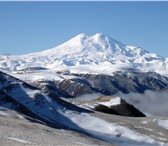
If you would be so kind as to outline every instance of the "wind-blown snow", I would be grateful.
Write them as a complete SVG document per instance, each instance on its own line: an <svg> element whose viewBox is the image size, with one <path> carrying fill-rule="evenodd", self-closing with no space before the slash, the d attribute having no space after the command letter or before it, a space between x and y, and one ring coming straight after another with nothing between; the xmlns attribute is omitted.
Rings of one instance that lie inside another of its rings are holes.
<svg viewBox="0 0 168 146"><path fill-rule="evenodd" d="M101 33L97 33L96 35L90 36L86 34L80 34L68 41L61 45L51 49L44 51L25 55L19 56L10 56L0 55L0 68L6 70L21 70L26 68L39 69L49 68L50 69L66 68L77 69L81 66L86 72L90 71L94 71L94 69L98 70L104 73L106 70L112 72L114 67L119 70L124 69L117 66L127 67L136 69L140 69L144 71L155 71L161 73L166 73L168 69L167 60L153 53L150 53L137 46L125 45ZM97 68L91 66L93 65L98 65ZM88 66L89 64L89 68L87 68Z"/></svg>
<svg viewBox="0 0 168 146"><path fill-rule="evenodd" d="M64 114L64 116L68 117L71 121L77 125L78 125L79 128L82 129L88 133L101 139L112 143L124 146L136 146L140 145L147 146L158 146L163 144L159 143L158 143L148 136L140 134L127 128L113 123L109 123L101 119L91 116L88 114L80 114L69 113L68 111L68 114ZM164 144L162 145L164 146Z"/></svg>
<svg viewBox="0 0 168 146"><path fill-rule="evenodd" d="M5 137L8 139L16 141L22 143L29 144L31 143L27 141L19 138L9 137Z"/></svg>

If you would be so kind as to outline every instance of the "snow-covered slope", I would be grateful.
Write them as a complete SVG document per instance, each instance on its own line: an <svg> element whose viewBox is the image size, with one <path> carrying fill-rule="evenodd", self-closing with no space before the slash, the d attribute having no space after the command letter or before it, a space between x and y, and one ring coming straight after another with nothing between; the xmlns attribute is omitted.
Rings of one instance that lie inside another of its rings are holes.
<svg viewBox="0 0 168 146"><path fill-rule="evenodd" d="M0 55L0 68L8 70L18 70L33 67L37 68L38 67L54 69L62 68L78 70L96 70L101 72L106 71L120 70L124 68L129 68L140 69L144 71L156 71L165 73L168 67L167 63L167 59L161 57L153 53L149 53L141 48L135 46L125 45L101 33L97 33L96 35L90 36L86 34L80 34L68 41L61 45L51 49L45 51L18 56L10 56Z"/></svg>
<svg viewBox="0 0 168 146"><path fill-rule="evenodd" d="M131 121L129 121L130 127L120 124L127 120L120 119L120 121L116 120L118 122L105 120L98 116L94 116L95 113L91 111L83 109L63 100L56 96L51 93L47 93L26 83L7 74L0 72L0 105L7 108L15 110L20 107L20 109L25 108L22 112L26 113L35 117L40 120L41 120L51 126L59 128L70 128L76 131L87 134L90 136L94 137L112 144L116 144L120 146L129 146L133 145L140 146L167 146L167 136L165 135L166 131L165 127L162 127L162 131L159 130L159 132L163 132L161 138L163 139L158 139L157 135L152 133L148 135L142 131L143 126L140 131L136 130L141 128L134 127ZM22 136L18 137L18 132L12 131L13 135L6 133L6 129L4 135L8 139L16 141L22 143L33 143L31 141ZM168 124L166 120L159 119L153 122L157 124L160 128L164 123ZM10 113L8 116L8 112L4 112L0 107L0 116L7 117L10 117ZM3 123L1 118L1 124L0 128L3 133ZM117 119L114 115L112 119ZM4 137L0 139L4 142ZM37 131L39 131L37 126L36 125ZM29 126L31 130L32 125ZM140 126L142 124L139 122Z"/></svg>

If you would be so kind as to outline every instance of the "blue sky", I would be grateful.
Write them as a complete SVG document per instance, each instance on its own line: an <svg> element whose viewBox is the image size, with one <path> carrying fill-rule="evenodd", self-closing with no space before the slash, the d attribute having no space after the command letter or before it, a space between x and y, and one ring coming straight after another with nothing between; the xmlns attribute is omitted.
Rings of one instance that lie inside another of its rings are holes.
<svg viewBox="0 0 168 146"><path fill-rule="evenodd" d="M54 47L81 33L86 33L93 36L96 32L101 32L125 44L127 44L139 46L148 51L156 53L164 57L168 57L168 49L167 45L168 39L168 2L0 2L0 53L8 53L16 55L40 51Z"/></svg>

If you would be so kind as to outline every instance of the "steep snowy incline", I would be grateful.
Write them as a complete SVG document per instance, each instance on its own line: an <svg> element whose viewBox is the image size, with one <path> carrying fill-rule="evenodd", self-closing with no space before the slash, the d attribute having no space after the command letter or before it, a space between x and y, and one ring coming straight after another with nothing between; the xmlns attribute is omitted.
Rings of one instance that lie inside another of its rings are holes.
<svg viewBox="0 0 168 146"><path fill-rule="evenodd" d="M97 65L99 65L100 70L103 71L103 67L112 68L110 67L116 66L120 68L125 67L133 68L137 69L155 71L164 71L168 68L166 59L163 58L153 53L150 53L138 47L134 46L125 45L101 33L97 33L96 35L90 36L86 34L80 34L68 41L63 44L52 49L40 52L28 54L20 56L0 56L0 68L8 70L18 70L33 67L38 67L54 69L59 68L65 67L72 68L79 68L79 66L86 69L86 64L90 68L97 68ZM95 67L91 67L94 65Z"/></svg>

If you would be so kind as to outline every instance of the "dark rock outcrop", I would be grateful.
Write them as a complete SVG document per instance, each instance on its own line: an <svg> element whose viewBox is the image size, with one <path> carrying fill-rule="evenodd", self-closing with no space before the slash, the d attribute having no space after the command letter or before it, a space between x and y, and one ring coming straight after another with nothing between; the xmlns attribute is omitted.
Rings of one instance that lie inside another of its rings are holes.
<svg viewBox="0 0 168 146"><path fill-rule="evenodd" d="M99 105L95 107L95 110L98 111L110 114L120 115L121 116L136 117L145 117L145 114L144 114L132 105L126 102L125 100L121 99L121 103L118 105L116 105L108 107L104 105L99 104Z"/></svg>

